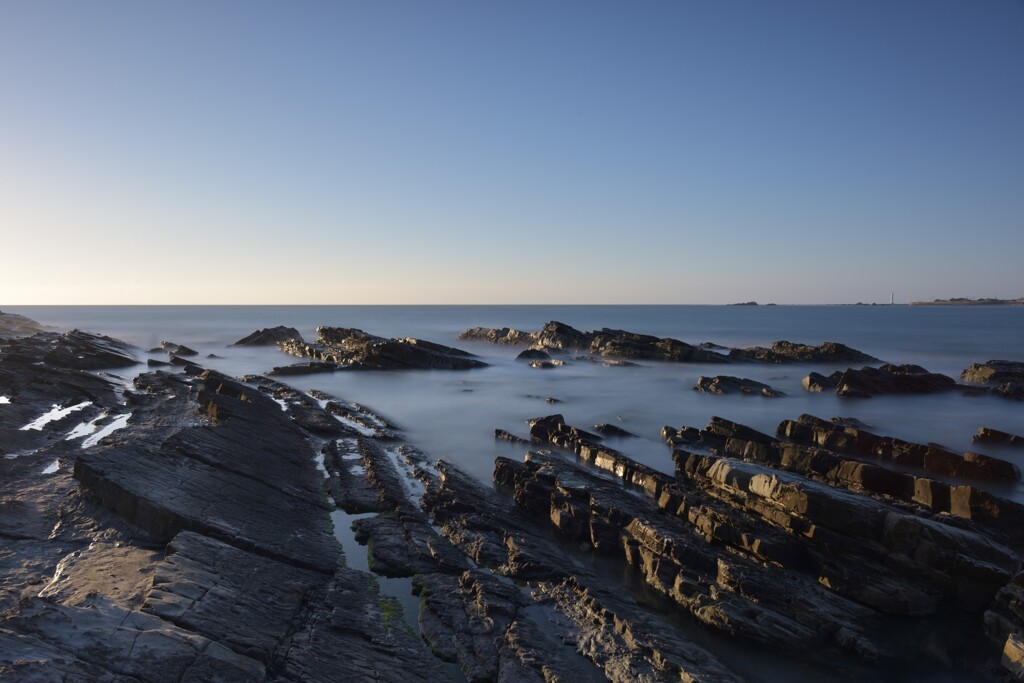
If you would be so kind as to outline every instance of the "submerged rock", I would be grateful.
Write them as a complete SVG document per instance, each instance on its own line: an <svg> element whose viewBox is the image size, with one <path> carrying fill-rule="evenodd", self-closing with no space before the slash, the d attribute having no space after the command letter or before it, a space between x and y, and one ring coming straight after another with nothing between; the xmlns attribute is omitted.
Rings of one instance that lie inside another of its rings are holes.
<svg viewBox="0 0 1024 683"><path fill-rule="evenodd" d="M629 437L635 437L637 435L616 425L607 423L602 423L594 426L595 431L599 434L608 437L624 438Z"/></svg>
<svg viewBox="0 0 1024 683"><path fill-rule="evenodd" d="M267 374L271 376L284 376L323 373L331 373L337 371L339 368L338 364L332 362L314 361L298 363L283 366L276 366Z"/></svg>
<svg viewBox="0 0 1024 683"><path fill-rule="evenodd" d="M546 351L539 349L525 349L516 356L516 360L525 361L533 361L537 360L544 361L551 360L551 356Z"/></svg>
<svg viewBox="0 0 1024 683"><path fill-rule="evenodd" d="M529 367L537 369L552 369L566 365L565 361L558 359L553 359L551 360L536 360L529 362Z"/></svg>

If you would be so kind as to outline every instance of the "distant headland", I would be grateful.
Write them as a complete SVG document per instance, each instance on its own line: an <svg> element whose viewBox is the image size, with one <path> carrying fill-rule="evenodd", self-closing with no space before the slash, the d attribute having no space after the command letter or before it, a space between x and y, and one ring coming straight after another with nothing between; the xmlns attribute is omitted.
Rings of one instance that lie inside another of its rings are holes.
<svg viewBox="0 0 1024 683"><path fill-rule="evenodd" d="M1024 305L1024 297L1013 299L981 298L977 299L963 298L938 299L931 301L922 301L910 302L910 306L1015 306Z"/></svg>

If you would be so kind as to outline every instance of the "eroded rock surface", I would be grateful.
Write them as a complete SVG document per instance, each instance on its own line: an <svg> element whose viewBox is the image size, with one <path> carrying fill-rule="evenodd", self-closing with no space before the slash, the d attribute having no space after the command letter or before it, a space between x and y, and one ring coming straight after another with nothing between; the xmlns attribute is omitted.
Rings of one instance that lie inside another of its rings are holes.
<svg viewBox="0 0 1024 683"><path fill-rule="evenodd" d="M0 336L5 337L9 337L26 336L45 331L45 327L33 320L27 317L7 312L0 311Z"/></svg>
<svg viewBox="0 0 1024 683"><path fill-rule="evenodd" d="M843 363L867 363L880 362L878 359L838 342L825 342L817 346L783 341L776 341L769 347L754 347L730 350L729 357L736 360L777 363L798 362Z"/></svg>
<svg viewBox="0 0 1024 683"><path fill-rule="evenodd" d="M327 416L345 434L352 433L312 397L260 377L244 383L184 362L181 372L142 374L122 393L108 380L45 358L61 340L37 335L0 348L0 388L16 400L4 407L5 430L46 405L85 398L88 406L40 425L17 458L0 458L0 564L5 578L0 593L0 680L143 681L330 681L335 680L440 681L436 661L394 614L398 608L380 595L370 574L344 567L333 533L316 451ZM73 335L75 366L94 367L110 363L111 344L101 337ZM82 430L81 438L65 439L70 419L106 425L102 410L119 417L114 430Z"/></svg>
<svg viewBox="0 0 1024 683"><path fill-rule="evenodd" d="M858 370L851 368L844 371L837 371L826 377L814 371L803 379L803 385L806 390L813 392L834 390L841 397L867 397L884 394L917 394L932 393L953 390L960 388L954 379L942 374L929 372L920 366L886 364L877 368L866 366Z"/></svg>
<svg viewBox="0 0 1024 683"><path fill-rule="evenodd" d="M708 625L737 637L797 651L814 641L816 652L845 651L847 657L973 667L991 667L997 651L981 642L983 615L998 593L1007 609L1017 609L1007 586L1020 564L1020 535L1005 518L1017 519L1004 500L987 520L970 514L944 514L914 496L913 476L905 496L894 496L873 484L891 482L883 475L867 477L868 464L821 449L807 450L718 417L703 429L666 430L677 443L675 476L652 470L607 447L579 436L556 415L534 420L530 434L537 440L571 450L584 463L605 471L642 495L645 503L603 479L555 457L530 454L526 463L498 462L495 479L513 488L515 500L527 510L550 509L550 523L571 539L584 539L600 551L621 555L642 573L649 584ZM993 637L1001 648L1010 630L1005 621ZM877 638L895 628L911 639ZM964 487L952 486L952 498L962 497Z"/></svg>
<svg viewBox="0 0 1024 683"><path fill-rule="evenodd" d="M264 328L256 331L234 342L233 346L258 346L263 345L270 346L296 339L300 343L305 342L298 330L292 327L281 326L277 326L272 328Z"/></svg>
<svg viewBox="0 0 1024 683"><path fill-rule="evenodd" d="M999 430L982 426L972 438L973 442L1003 446L1024 447L1024 437Z"/></svg>
<svg viewBox="0 0 1024 683"><path fill-rule="evenodd" d="M973 364L961 373L961 379L969 383L990 385L992 392L996 395L1006 398L1018 400L1024 400L1024 362L1000 360L991 360L981 364Z"/></svg>
<svg viewBox="0 0 1024 683"><path fill-rule="evenodd" d="M693 345L674 339L605 328L600 330L584 332L557 321L551 321L535 332L526 332L510 328L472 328L463 332L459 339L497 344L529 347L526 352L572 352L579 358L609 358L694 363L758 362L777 363L796 362L861 363L880 362L876 358L836 342L828 342L815 346L784 341L774 342L770 348L762 347L735 349L708 343Z"/></svg>
<svg viewBox="0 0 1024 683"><path fill-rule="evenodd" d="M752 380L738 377L720 375L712 377L699 376L694 389L701 392L722 395L732 394L759 395L770 398L785 396L783 392L774 389L769 385Z"/></svg>
<svg viewBox="0 0 1024 683"><path fill-rule="evenodd" d="M541 330L531 333L510 329L473 328L462 333L458 339L519 346L526 346L546 352L571 352L576 354L639 360L651 360L681 362L719 363L728 361L724 356L671 338L663 338L607 328L590 332L582 332L560 322L553 321L544 325Z"/></svg>
<svg viewBox="0 0 1024 683"><path fill-rule="evenodd" d="M278 344L279 348L289 354L309 359L315 363L325 363L333 365L337 369L375 370L418 369L441 369L456 370L486 367L485 363L468 352L427 341L412 338L390 339L375 336L353 328L317 327L318 341L314 344L306 343L298 339L292 339ZM284 374L285 368L276 368L276 374Z"/></svg>

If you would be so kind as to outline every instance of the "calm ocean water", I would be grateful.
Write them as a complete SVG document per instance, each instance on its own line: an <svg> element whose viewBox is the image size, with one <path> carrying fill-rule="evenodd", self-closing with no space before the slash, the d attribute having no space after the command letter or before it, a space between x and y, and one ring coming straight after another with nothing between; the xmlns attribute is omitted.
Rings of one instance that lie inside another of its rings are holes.
<svg viewBox="0 0 1024 683"><path fill-rule="evenodd" d="M353 327L384 336L414 336L464 348L482 356L492 367L473 371L351 372L287 378L300 389L318 388L371 407L404 428L410 441L433 456L447 458L488 481L496 454L520 457L522 449L495 442L491 436L497 426L522 435L527 418L559 411L573 424L584 426L611 421L643 437L610 443L650 466L671 472L670 452L658 437L662 425L703 426L714 414L772 433L779 421L807 412L823 417L852 416L867 422L878 433L921 442L936 442L956 450L972 450L971 435L982 425L1024 434L1024 405L1000 399L955 394L858 400L804 392L799 382L811 369L826 372L836 369L818 364L777 366L753 364L726 366L648 363L630 369L583 362L544 372L512 361L517 349L456 341L456 336L469 326L512 327L533 331L551 319L583 329L609 327L678 338L691 343L710 341L729 346L765 345L780 339L808 343L840 341L887 361L912 363L955 376L971 363L994 359L1024 360L1024 307L790 306L729 307L723 306L158 306L150 307L12 307L4 308L59 328L77 327L118 337L147 350L165 339L223 357L203 362L231 374L258 373L296 360L271 348L232 349L227 345L258 328L283 324L295 327L311 341L319 324ZM781 399L705 395L691 390L698 375L732 374L766 382L789 395ZM1024 486L1000 492L1024 501ZM1024 463L1020 455L988 449L992 453ZM563 402L554 406L544 400L549 396Z"/></svg>

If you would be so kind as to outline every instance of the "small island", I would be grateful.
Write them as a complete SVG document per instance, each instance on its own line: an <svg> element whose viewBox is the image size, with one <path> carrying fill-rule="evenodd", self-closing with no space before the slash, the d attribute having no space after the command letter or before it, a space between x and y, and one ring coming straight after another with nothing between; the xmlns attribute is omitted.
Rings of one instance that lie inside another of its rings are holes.
<svg viewBox="0 0 1024 683"><path fill-rule="evenodd" d="M963 298L938 299L931 301L922 301L910 302L910 306L1017 306L1024 305L1024 297L1014 299L982 298L977 299Z"/></svg>

